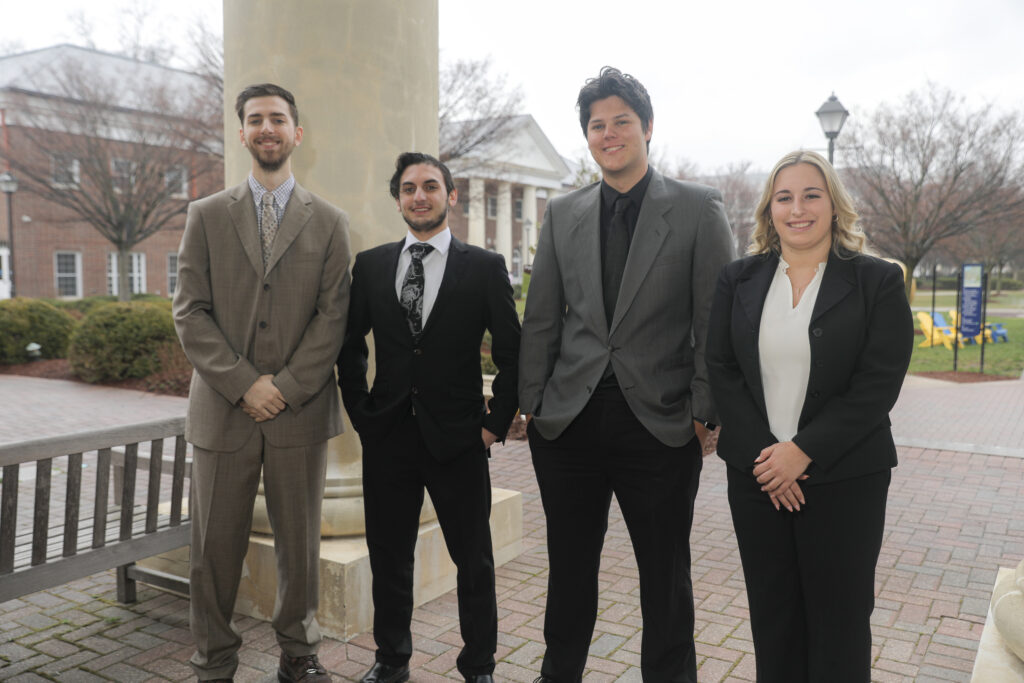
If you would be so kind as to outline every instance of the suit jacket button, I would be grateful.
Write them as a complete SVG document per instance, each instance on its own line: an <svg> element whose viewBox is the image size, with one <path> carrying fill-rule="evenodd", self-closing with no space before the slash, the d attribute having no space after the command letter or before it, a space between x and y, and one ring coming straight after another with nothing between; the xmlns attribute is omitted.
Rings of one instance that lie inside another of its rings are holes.
<svg viewBox="0 0 1024 683"><path fill-rule="evenodd" d="M267 323L264 321L260 321L259 324L260 329L264 329L267 327Z"/></svg>
<svg viewBox="0 0 1024 683"><path fill-rule="evenodd" d="M812 330L812 334L816 337L821 337L824 331L820 328L815 328Z"/></svg>
<svg viewBox="0 0 1024 683"><path fill-rule="evenodd" d="M270 285L265 283L263 286L263 290L265 291L269 291L270 287Z"/></svg>
<svg viewBox="0 0 1024 683"><path fill-rule="evenodd" d="M418 348L414 348L413 350L413 354L419 356L423 353L422 349Z"/></svg>
<svg viewBox="0 0 1024 683"><path fill-rule="evenodd" d="M418 393L418 389L417 387L413 387L411 388L411 392L413 395L417 395Z"/></svg>
<svg viewBox="0 0 1024 683"><path fill-rule="evenodd" d="M812 398L816 398L814 399L820 398L820 392L818 391L812 391L811 394Z"/></svg>

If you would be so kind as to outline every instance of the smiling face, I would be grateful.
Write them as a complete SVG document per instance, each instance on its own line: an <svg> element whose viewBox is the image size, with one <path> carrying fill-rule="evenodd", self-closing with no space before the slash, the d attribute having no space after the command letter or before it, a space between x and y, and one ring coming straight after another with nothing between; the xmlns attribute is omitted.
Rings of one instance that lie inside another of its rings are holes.
<svg viewBox="0 0 1024 683"><path fill-rule="evenodd" d="M770 207L772 222L779 238L783 258L790 262L799 256L814 257L820 262L826 260L832 241L833 204L827 191L824 176L815 166L807 163L798 163L778 171L773 187Z"/></svg>
<svg viewBox="0 0 1024 683"><path fill-rule="evenodd" d="M303 130L300 126L296 126L291 116L288 103L280 96L264 96L249 99L244 106L242 127L240 131L240 139L261 169L272 174L283 167L296 147L301 143Z"/></svg>
<svg viewBox="0 0 1024 683"><path fill-rule="evenodd" d="M647 170L647 144L653 132L653 121L646 122L646 132L642 121L633 109L619 96L611 96L592 103L587 128L588 146L595 161L601 169L605 181L615 189L624 192L630 189L643 177Z"/></svg>
<svg viewBox="0 0 1024 683"><path fill-rule="evenodd" d="M441 170L429 163L411 164L403 171L399 186L399 194L396 202L405 221L416 236L421 240L426 240L443 230L447 223L447 214L449 206L454 206L457 200L457 191L446 192L445 180Z"/></svg>

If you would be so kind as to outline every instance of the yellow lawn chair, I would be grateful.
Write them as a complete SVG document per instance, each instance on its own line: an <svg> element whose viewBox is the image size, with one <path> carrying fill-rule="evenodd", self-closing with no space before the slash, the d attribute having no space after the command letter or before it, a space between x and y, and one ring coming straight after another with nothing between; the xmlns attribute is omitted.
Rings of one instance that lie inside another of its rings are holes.
<svg viewBox="0 0 1024 683"><path fill-rule="evenodd" d="M1008 336L1005 329L1001 323L986 323L984 329L985 341L989 344L996 343L1001 339L1008 342ZM954 328L958 326L958 317L956 309L950 309L949 312L951 324ZM975 343L981 344L982 339L982 334L980 333L973 338ZM992 336L995 331L995 337Z"/></svg>
<svg viewBox="0 0 1024 683"><path fill-rule="evenodd" d="M949 327L944 327L935 325L931 315L929 313L921 311L916 314L922 332L925 338L923 342L919 344L919 348L927 348L941 344L951 351L953 348L952 344L955 339L958 343L960 348L963 348L963 341L957 339L956 332Z"/></svg>

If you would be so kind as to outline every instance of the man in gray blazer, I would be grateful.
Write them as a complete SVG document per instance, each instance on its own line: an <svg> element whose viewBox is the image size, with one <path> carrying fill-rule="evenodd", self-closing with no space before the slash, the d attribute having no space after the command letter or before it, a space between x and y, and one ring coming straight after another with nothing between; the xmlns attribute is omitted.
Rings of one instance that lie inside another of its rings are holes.
<svg viewBox="0 0 1024 683"><path fill-rule="evenodd" d="M581 89L578 101L580 121L592 155L602 171L602 181L549 201L540 233L523 324L520 363L520 409L529 416L528 434L546 518L550 570L544 632L547 647L538 682L574 683L581 680L597 612L599 563L612 493L620 505L634 547L639 574L643 623L641 666L644 681L696 681L689 535L702 458L701 444L715 417L705 366L705 335L718 270L733 258L733 240L718 191L664 177L648 165L648 148L653 130L653 112L648 92L635 78L607 66Z"/></svg>
<svg viewBox="0 0 1024 683"><path fill-rule="evenodd" d="M246 182L191 204L178 257L178 285L173 306L176 329L193 368L185 437L194 445L192 477L191 626L197 650L190 660L200 680L231 680L238 665L239 634L231 624L261 471L279 571L273 625L282 651L278 679L283 682L324 683L331 680L315 655L321 638L316 620L322 495L325 477L327 439L343 431L333 369L344 335L349 301L349 240L346 214L295 183L289 157L303 138L293 95L277 85L264 84L247 87L237 98L241 143L252 153L252 170Z"/></svg>

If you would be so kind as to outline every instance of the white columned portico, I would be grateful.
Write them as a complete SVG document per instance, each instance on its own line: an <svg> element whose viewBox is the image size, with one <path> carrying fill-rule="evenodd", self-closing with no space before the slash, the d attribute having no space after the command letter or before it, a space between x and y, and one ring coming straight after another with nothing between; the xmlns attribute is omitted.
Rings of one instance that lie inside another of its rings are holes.
<svg viewBox="0 0 1024 683"><path fill-rule="evenodd" d="M501 180L498 184L496 229L495 236L495 250L504 257L506 266L511 272L512 266L512 211L511 182Z"/></svg>
<svg viewBox="0 0 1024 683"><path fill-rule="evenodd" d="M471 177L469 181L469 208L468 231L468 243L486 249L486 237L485 188L485 181L481 178Z"/></svg>
<svg viewBox="0 0 1024 683"><path fill-rule="evenodd" d="M523 185L522 212L522 222L521 251L523 265L532 264L533 259L531 250L536 244L539 226L537 222L537 187L532 185Z"/></svg>

